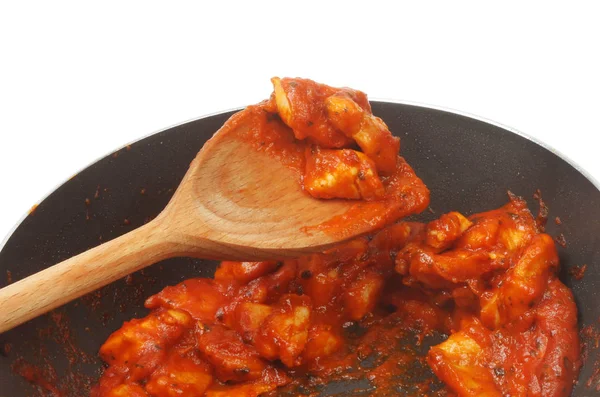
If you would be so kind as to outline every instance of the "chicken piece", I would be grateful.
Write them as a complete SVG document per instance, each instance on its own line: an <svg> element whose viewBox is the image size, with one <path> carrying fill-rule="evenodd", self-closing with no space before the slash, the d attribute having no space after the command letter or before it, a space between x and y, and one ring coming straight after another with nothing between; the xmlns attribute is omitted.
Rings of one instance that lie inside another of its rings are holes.
<svg viewBox="0 0 600 397"><path fill-rule="evenodd" d="M396 271L401 274L411 276L411 280L417 281L430 288L439 289L455 288L458 283L473 282L496 270L505 269L510 266L512 257L529 244L536 232L535 222L524 201L513 195L509 195L511 202L496 210L476 214L467 219L459 213L451 212L428 224L425 235L415 236L396 256Z"/></svg>
<svg viewBox="0 0 600 397"><path fill-rule="evenodd" d="M203 353L203 357L214 366L217 378L222 382L231 381L239 382L253 380L261 377L263 371L267 368L267 364L261 359L255 348L244 343L240 337L235 331L226 329L225 327L217 325L210 327L210 329L200 331L197 337L198 343L198 349Z"/></svg>
<svg viewBox="0 0 600 397"><path fill-rule="evenodd" d="M352 140L328 121L325 105L325 99L339 90L307 79L271 78L274 88L274 98L278 112L283 122L292 129L297 139L301 140L308 139L324 148L338 148L345 147L351 144Z"/></svg>
<svg viewBox="0 0 600 397"><path fill-rule="evenodd" d="M90 393L90 397L106 397L114 389L119 390L118 388L125 385L128 374L128 368L121 366L109 366L104 372L99 380L98 384L91 388ZM113 397L120 397L116 393ZM137 384L131 384L134 386Z"/></svg>
<svg viewBox="0 0 600 397"><path fill-rule="evenodd" d="M123 384L116 387L110 390L105 394L103 394L103 397L148 397L148 395L144 389L140 386L132 383Z"/></svg>
<svg viewBox="0 0 600 397"><path fill-rule="evenodd" d="M581 365L580 346L578 334L577 309L571 290L567 287L557 278L553 278L548 285L547 291L536 309L535 317L536 331L547 339L541 364L537 368L536 375L540 382L541 395L545 397L555 397L570 396L573 384L572 380L577 378ZM536 347L540 338L536 335L532 339Z"/></svg>
<svg viewBox="0 0 600 397"><path fill-rule="evenodd" d="M348 147L352 138L375 164L382 175L391 175L396 169L397 159L400 146L400 139L392 135L386 125L380 118L373 116L366 95L362 92L346 88L335 88L303 79L273 78L274 93L273 97L280 117L294 132L296 138L301 140L308 138L324 148L337 148Z"/></svg>
<svg viewBox="0 0 600 397"><path fill-rule="evenodd" d="M454 302L458 308L470 312L477 312L479 309L479 298L473 291L470 287L465 285L456 288L452 290L451 295Z"/></svg>
<svg viewBox="0 0 600 397"><path fill-rule="evenodd" d="M321 325L316 325L311 327L308 333L308 340L303 355L302 355L304 362L311 362L318 358L324 358L336 352L343 344L341 337L334 331L330 325L323 324Z"/></svg>
<svg viewBox="0 0 600 397"><path fill-rule="evenodd" d="M218 281L223 280L234 280L240 283L245 284L251 281L267 274L275 270L282 263L275 261L251 262L244 262L222 261L220 264L215 273L214 279Z"/></svg>
<svg viewBox="0 0 600 397"><path fill-rule="evenodd" d="M242 337L245 342L252 343L256 335L259 331L266 318L272 314L272 307L267 305L249 302L243 302L236 306L235 311L235 317L234 326L236 330Z"/></svg>
<svg viewBox="0 0 600 397"><path fill-rule="evenodd" d="M371 240L368 244L370 253L377 255L381 254L390 256L389 253L394 252L395 253L400 250L411 240L418 234L422 232L424 227L423 223L413 222L399 222L386 227L373 236Z"/></svg>
<svg viewBox="0 0 600 397"><path fill-rule="evenodd" d="M144 305L150 309L161 307L183 310L187 312L195 319L204 323L213 324L215 321L215 315L218 309L228 303L228 299L225 295L224 287L210 279L200 278L195 279L190 279L174 286L167 287L157 294L147 299Z"/></svg>
<svg viewBox="0 0 600 397"><path fill-rule="evenodd" d="M382 197L385 191L374 164L367 156L362 153L350 149L334 150L313 148L306 151L306 170L304 178L304 188L314 197L324 199L339 198L372 200Z"/></svg>
<svg viewBox="0 0 600 397"><path fill-rule="evenodd" d="M300 262L303 259L308 259L311 264L308 268L314 273L325 270L334 265L344 262L352 261L366 254L369 248L369 239L363 236L348 241L344 243L336 244L334 247L327 250L322 253L299 258ZM299 270L305 270L303 268Z"/></svg>
<svg viewBox="0 0 600 397"><path fill-rule="evenodd" d="M287 384L290 380L283 372L272 367L269 367L264 371L261 379L246 383L237 385L219 385L215 384L206 391L205 397L256 397L277 389L277 387Z"/></svg>
<svg viewBox="0 0 600 397"><path fill-rule="evenodd" d="M431 348L427 357L427 361L433 372L455 392L461 396L494 397L503 397L495 384L492 371L487 365L489 358L489 332L474 318L470 324L464 328L468 328L452 334L447 340Z"/></svg>
<svg viewBox="0 0 600 397"><path fill-rule="evenodd" d="M414 277L425 285L434 288L438 288L438 284L437 277L455 284L480 277L484 274L492 270L490 258L488 253L468 250L463 250L455 249L439 254L434 254L426 251L422 251L410 261L410 275ZM442 283L443 286L448 286L448 283Z"/></svg>
<svg viewBox="0 0 600 397"><path fill-rule="evenodd" d="M513 253L526 246L537 232L535 221L527 207L526 202L522 199L509 193L510 202L498 209L472 215L469 219L473 224L460 238L455 245L458 247L468 249L475 249L484 248L497 254L501 254L504 250L506 254Z"/></svg>
<svg viewBox="0 0 600 397"><path fill-rule="evenodd" d="M565 397L570 395L573 383L581 364L577 320L577 310L570 290L555 277L551 277L541 301L519 321L504 325L492 334L491 355L487 366L493 369L496 384L503 396L528 397Z"/></svg>
<svg viewBox="0 0 600 397"><path fill-rule="evenodd" d="M455 243L455 247L459 248L472 250L483 249L490 251L494 250L498 240L498 232L501 221L501 217L485 217L478 214L469 218L472 224L459 238Z"/></svg>
<svg viewBox="0 0 600 397"><path fill-rule="evenodd" d="M281 296L287 292L290 282L296 278L297 272L297 264L295 260L287 260L275 271L266 275L253 280L241 287L235 292L229 304L219 309L216 315L220 322L230 328L236 328L236 307L243 302L263 304L270 304L277 301Z"/></svg>
<svg viewBox="0 0 600 397"><path fill-rule="evenodd" d="M274 360L279 359L288 367L294 367L301 363L300 355L304 349L308 339L308 331L310 323L311 309L311 305L310 298L306 296L289 295L282 296L277 306L273 308L273 312L264 322L261 327L260 332L256 335L254 345L261 356L269 360Z"/></svg>
<svg viewBox="0 0 600 397"><path fill-rule="evenodd" d="M407 325L412 329L420 331L418 337L432 335L434 331L441 331L448 334L450 327L450 318L448 312L441 309L433 301L433 297L424 297L421 291L412 288L400 287L386 290L380 301L382 305L394 308L395 312L391 314L388 318L391 322L400 317L402 324Z"/></svg>
<svg viewBox="0 0 600 397"><path fill-rule="evenodd" d="M238 385L230 385L232 386L224 385L216 386L207 390L204 396L207 397L257 397L265 393L267 393L276 389L277 385L259 383L253 383Z"/></svg>
<svg viewBox="0 0 600 397"><path fill-rule="evenodd" d="M451 212L441 216L440 218L431 222L427 226L427 231L426 244L433 248L441 250L446 249L466 231L473 223L470 221L461 214L457 212Z"/></svg>
<svg viewBox="0 0 600 397"><path fill-rule="evenodd" d="M311 302L315 308L320 307L324 307L336 301L337 297L341 290L344 281L340 274L340 269L337 267L318 266L324 263L314 260L317 266L311 266L300 273L301 280L300 281L304 294L311 298Z"/></svg>
<svg viewBox="0 0 600 397"><path fill-rule="evenodd" d="M379 172L383 175L391 175L396 169L397 158L400 147L400 139L391 134L386 124L379 118L374 116L368 111L364 109L347 93L342 91L335 94L329 97L325 100L330 122L347 135L352 137L357 143L365 154L374 162Z"/></svg>
<svg viewBox="0 0 600 397"><path fill-rule="evenodd" d="M410 279L432 289L450 289L455 288L457 283L479 278L484 274L492 270L489 254L485 251L477 251L457 248L437 254L438 250L424 243L429 236L426 229L412 238L397 254L395 261L395 269L398 274L410 276Z"/></svg>
<svg viewBox="0 0 600 397"><path fill-rule="evenodd" d="M169 356L166 362L157 369L151 376L145 386L147 392L154 396L167 397L190 396L201 396L212 383L212 368L206 363L200 360L181 356L175 352Z"/></svg>
<svg viewBox="0 0 600 397"><path fill-rule="evenodd" d="M100 354L103 360L110 365L118 365L128 368L130 380L135 381L143 378L152 372L164 358L166 349L178 340L186 329L192 328L193 322L190 316L185 312L177 310L163 310L153 312L143 319L134 319L125 323L120 329L114 332L100 348Z"/></svg>
<svg viewBox="0 0 600 397"><path fill-rule="evenodd" d="M384 276L372 270L367 270L356 279L346 290L343 295L343 301L346 312L350 320L358 321L368 313L372 312L376 305L383 290L384 282Z"/></svg>
<svg viewBox="0 0 600 397"><path fill-rule="evenodd" d="M531 243L526 248L515 266L508 271L499 286L489 293L484 294L481 299L481 318L484 324L491 329L495 329L517 318L533 307L541 298L546 288L549 275L558 267L558 256L554 242L548 234L539 234L534 237Z"/></svg>

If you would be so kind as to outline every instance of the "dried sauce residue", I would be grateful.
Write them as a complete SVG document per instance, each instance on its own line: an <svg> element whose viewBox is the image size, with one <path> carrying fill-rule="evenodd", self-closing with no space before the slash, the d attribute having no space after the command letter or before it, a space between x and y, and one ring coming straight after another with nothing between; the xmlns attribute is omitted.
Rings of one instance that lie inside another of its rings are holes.
<svg viewBox="0 0 600 397"><path fill-rule="evenodd" d="M556 243L560 245L561 247L565 248L567 247L567 243L565 237L563 233L560 233L559 235L555 237L555 239Z"/></svg>
<svg viewBox="0 0 600 397"><path fill-rule="evenodd" d="M533 198L538 202L539 208L538 213L536 217L536 224L539 230L543 232L547 223L549 210L547 205L543 200L541 190L537 189L533 195Z"/></svg>
<svg viewBox="0 0 600 397"><path fill-rule="evenodd" d="M140 273L143 278L143 283L136 283L133 275L128 275L123 279L127 287L126 289L116 289L114 293L108 293L110 287L108 286L96 291L84 295L80 300L93 311L96 312L102 307L114 307L120 312L125 312L130 305L135 305L144 299L145 295L144 284L154 285L158 280L154 277L148 275L143 271ZM114 319L114 312L104 312L99 316L103 325L106 325Z"/></svg>
<svg viewBox="0 0 600 397"><path fill-rule="evenodd" d="M64 396L55 385L57 382L57 375L52 366L37 367L27 363L24 359L20 358L13 363L12 368L13 372L21 376L38 388L39 394L45 394L45 392L49 392L51 396L58 397Z"/></svg>
<svg viewBox="0 0 600 397"><path fill-rule="evenodd" d="M18 355L12 365L12 371L26 379L36 387L39 395L60 397L72 395L74 391L80 393L91 388L94 377L85 375L80 365L98 364L97 357L88 355L83 351L76 347L76 342L71 330L70 323L62 310L55 310L49 314L52 323L47 327L38 329L39 350L34 351L34 356L31 362ZM48 342L59 349L57 356L67 358L68 366L64 376L59 377L54 367L54 362L50 360L51 356L44 342ZM8 353L11 350L9 346ZM7 348L5 344L5 352Z"/></svg>
<svg viewBox="0 0 600 397"><path fill-rule="evenodd" d="M562 223L561 219L557 216L556 218L555 216L555 224L557 225L561 225Z"/></svg>
<svg viewBox="0 0 600 397"><path fill-rule="evenodd" d="M13 282L12 273L10 270L7 270L6 273L7 284L11 284Z"/></svg>
<svg viewBox="0 0 600 397"><path fill-rule="evenodd" d="M585 383L586 387L596 391L600 391L600 353L598 350L600 347L600 331L597 326L589 325L580 330L580 335L582 342L582 361L585 365L589 365L590 355L595 354L592 373Z"/></svg>
<svg viewBox="0 0 600 397"><path fill-rule="evenodd" d="M8 343L3 344L5 345L0 346L0 355L5 356L3 357L8 357L12 349L12 344Z"/></svg>
<svg viewBox="0 0 600 397"><path fill-rule="evenodd" d="M585 264L581 266L573 266L569 268L569 273L573 278L577 280L581 280L584 276L587 268L587 264Z"/></svg>

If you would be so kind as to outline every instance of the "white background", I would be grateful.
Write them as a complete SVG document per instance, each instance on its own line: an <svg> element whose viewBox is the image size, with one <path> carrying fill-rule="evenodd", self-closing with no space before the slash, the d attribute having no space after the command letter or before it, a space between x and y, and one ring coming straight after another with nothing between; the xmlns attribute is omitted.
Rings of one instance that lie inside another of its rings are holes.
<svg viewBox="0 0 600 397"><path fill-rule="evenodd" d="M409 100L458 109L501 122L545 141L580 164L586 170L600 180L597 143L600 82L600 25L596 2L482 2L394 2L362 1L234 2L136 1L0 1L0 241L29 208L59 184L92 161L137 138L166 127L208 113L252 103L267 97L271 89L269 78L274 75L307 77L333 85L346 85L366 91L371 97Z"/></svg>

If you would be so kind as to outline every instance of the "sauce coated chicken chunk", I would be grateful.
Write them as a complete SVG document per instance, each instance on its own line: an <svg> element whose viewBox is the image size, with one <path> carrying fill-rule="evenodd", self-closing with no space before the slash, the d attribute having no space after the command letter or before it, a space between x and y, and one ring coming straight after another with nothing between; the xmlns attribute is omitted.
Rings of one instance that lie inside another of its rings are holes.
<svg viewBox="0 0 600 397"><path fill-rule="evenodd" d="M571 292L557 277L558 259L553 239L539 230L523 199L510 195L508 203L499 209L472 215L450 212L429 223L397 222L371 235L357 238L322 253L280 262L222 262L213 279L192 279L167 288L145 302L152 311L147 317L126 323L111 335L101 349L101 356L109 365L93 393L93 397L148 396L186 396L231 397L293 395L318 395L324 384L338 380L367 379L371 396L390 396L403 389L408 395L514 397L568 397L580 368L577 311ZM446 339L422 351L426 342L437 335L447 335Z"/></svg>
<svg viewBox="0 0 600 397"><path fill-rule="evenodd" d="M381 199L385 194L388 177L397 173L398 155L400 147L400 140L392 135L385 123L379 118L373 115L366 95L362 92L348 88L335 88L306 79L294 78L275 78L271 79L274 87L270 107L276 111L282 120L293 132L295 138L305 143L308 147L306 151L306 169L304 173L304 189L314 197L324 199L338 198L372 200ZM360 151L354 149L356 144Z"/></svg>

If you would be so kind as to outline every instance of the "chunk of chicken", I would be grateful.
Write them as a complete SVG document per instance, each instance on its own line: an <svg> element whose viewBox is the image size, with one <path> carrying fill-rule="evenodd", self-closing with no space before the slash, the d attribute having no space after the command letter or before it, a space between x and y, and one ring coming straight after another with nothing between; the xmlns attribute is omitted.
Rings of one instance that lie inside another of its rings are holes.
<svg viewBox="0 0 600 397"><path fill-rule="evenodd" d="M464 330L454 333L445 341L431 348L427 357L427 361L434 373L457 393L461 396L486 397L501 397L502 395L496 387L491 369L487 367L488 355L489 332L475 319L469 327L472 331L473 327L477 333L484 337L478 339L470 332Z"/></svg>
<svg viewBox="0 0 600 397"><path fill-rule="evenodd" d="M199 278L195 279L190 279L174 286L167 287L157 294L147 299L145 303L146 307L152 309L161 307L184 310L190 314L193 318L205 323L211 324L215 322L215 315L218 309L228 302L225 292L224 287L210 279Z"/></svg>
<svg viewBox="0 0 600 397"><path fill-rule="evenodd" d="M491 261L487 252L481 252L468 250L454 249L445 252L441 254L435 254L423 249L411 258L409 271L410 275L424 284L432 288L436 288L450 286L444 280L454 284L478 278L492 270Z"/></svg>
<svg viewBox="0 0 600 397"><path fill-rule="evenodd" d="M128 368L129 374L129 379L133 381L141 379L151 373L164 358L166 348L170 346L180 338L184 331L193 325L191 317L185 312L177 310L162 310L154 312L142 319L135 319L125 323L120 329L114 332L100 348L100 354L103 360L111 365L118 365Z"/></svg>
<svg viewBox="0 0 600 397"><path fill-rule="evenodd" d="M554 271L558 265L558 256L553 239L548 234L539 234L534 237L531 243L526 248L515 266L507 272L500 285L490 293L482 296L481 318L484 324L490 328L495 329L517 318L530 309L540 300L546 288L550 272Z"/></svg>
<svg viewBox="0 0 600 397"><path fill-rule="evenodd" d="M536 320L537 330L547 340L541 364L538 368L540 382L541 395L545 397L557 397L570 395L573 383L571 380L575 379L581 366L580 343L578 335L577 308L571 290L567 287L557 278L552 278L548 285L548 289L536 308ZM536 344L538 338L534 337Z"/></svg>
<svg viewBox="0 0 600 397"><path fill-rule="evenodd" d="M235 317L234 326L236 330L242 337L244 341L251 343L253 342L256 335L259 332L260 328L267 318L271 315L273 311L272 307L267 305L249 302L242 302L235 309Z"/></svg>
<svg viewBox="0 0 600 397"><path fill-rule="evenodd" d="M427 226L426 244L436 249L442 250L447 248L465 232L472 224L468 219L458 212L451 212L441 216L440 218L431 222Z"/></svg>
<svg viewBox="0 0 600 397"><path fill-rule="evenodd" d="M469 249L475 249L484 248L489 250L493 250L498 254L504 252L506 254L513 253L526 246L537 232L536 228L535 221L527 207L526 202L522 199L509 193L510 202L498 209L473 215L469 219L473 224L460 238L456 244L457 247Z"/></svg>
<svg viewBox="0 0 600 397"><path fill-rule="evenodd" d="M201 396L212 383L212 369L208 364L197 359L187 358L175 352L170 355L165 363L161 366L152 374L145 387L147 392L153 396L168 397L191 396Z"/></svg>
<svg viewBox="0 0 600 397"><path fill-rule="evenodd" d="M327 98L326 101L327 112L331 123L347 135L352 137L368 157L373 160L379 172L385 175L390 175L395 171L400 145L400 140L391 134L386 124L379 118L374 116L356 103L351 96L344 92L340 92Z"/></svg>
<svg viewBox="0 0 600 397"><path fill-rule="evenodd" d="M271 360L279 359L288 367L298 366L301 362L300 355L304 349L308 339L308 330L310 325L311 307L310 297L305 296L298 296L289 294L282 297L270 316L265 320L261 327L260 332L256 335L254 345L261 356Z"/></svg>
<svg viewBox="0 0 600 397"><path fill-rule="evenodd" d="M337 89L306 79L279 78L275 77L271 79L274 87L274 98L278 112L283 122L292 129L297 139L308 139L324 148L339 148L347 146L352 143L352 139L328 122L325 106L325 99L335 93Z"/></svg>
<svg viewBox="0 0 600 397"><path fill-rule="evenodd" d="M267 368L267 364L261 359L255 348L244 343L240 337L236 332L217 325L200 332L197 337L199 349L208 362L214 365L217 378L222 382L233 381L237 382L253 380L261 377L263 371Z"/></svg>
<svg viewBox="0 0 600 397"><path fill-rule="evenodd" d="M215 273L214 279L218 281L221 280L233 280L244 284L267 274L273 271L278 267L280 263L276 261L250 262L244 262L223 261L220 264Z"/></svg>
<svg viewBox="0 0 600 397"><path fill-rule="evenodd" d="M317 260L315 265L301 272L301 278L303 274L307 277L300 280L303 287L303 292L310 297L314 307L324 307L332 303L338 296L343 286L344 280L340 272L339 268L335 267L329 268L325 266Z"/></svg>
<svg viewBox="0 0 600 397"><path fill-rule="evenodd" d="M325 199L337 198L362 199L370 200L382 197L385 191L379 178L373 161L362 153L350 149L332 150L314 148L307 149L306 160L306 170L304 178L304 187L313 197Z"/></svg>
<svg viewBox="0 0 600 397"><path fill-rule="evenodd" d="M215 384L206 391L205 397L257 397L274 390L278 387L287 384L290 380L283 372L272 367L268 367L263 373L261 378L254 381L236 385L219 385Z"/></svg>
<svg viewBox="0 0 600 397"><path fill-rule="evenodd" d="M268 384L257 382L258 383L253 383L229 386L225 385L216 386L206 391L204 395L206 397L257 397L265 393L267 393L276 389L277 385Z"/></svg>
<svg viewBox="0 0 600 397"><path fill-rule="evenodd" d="M384 276L372 270L367 270L358 277L346 290L343 295L343 300L346 312L351 320L359 320L369 313L373 311L381 295L384 285Z"/></svg>
<svg viewBox="0 0 600 397"><path fill-rule="evenodd" d="M308 339L305 350L303 354L303 358L305 362L310 362L318 358L324 358L336 352L343 344L341 337L334 331L330 325L316 325L311 327L308 334Z"/></svg>
<svg viewBox="0 0 600 397"><path fill-rule="evenodd" d="M103 397L148 397L148 395L144 389L140 386L136 384L129 383L127 384L123 384L116 387L107 392Z"/></svg>
<svg viewBox="0 0 600 397"><path fill-rule="evenodd" d="M375 164L379 172L383 175L391 175L396 169L397 158L400 146L400 140L392 135L386 125L380 118L373 116L366 95L362 92L346 88L336 88L316 83L310 80L300 79L279 78L275 77L272 81L274 88L274 93L273 97L280 117L294 132L297 139L309 139L325 148L337 148L348 147L352 139L359 145L361 149Z"/></svg>

